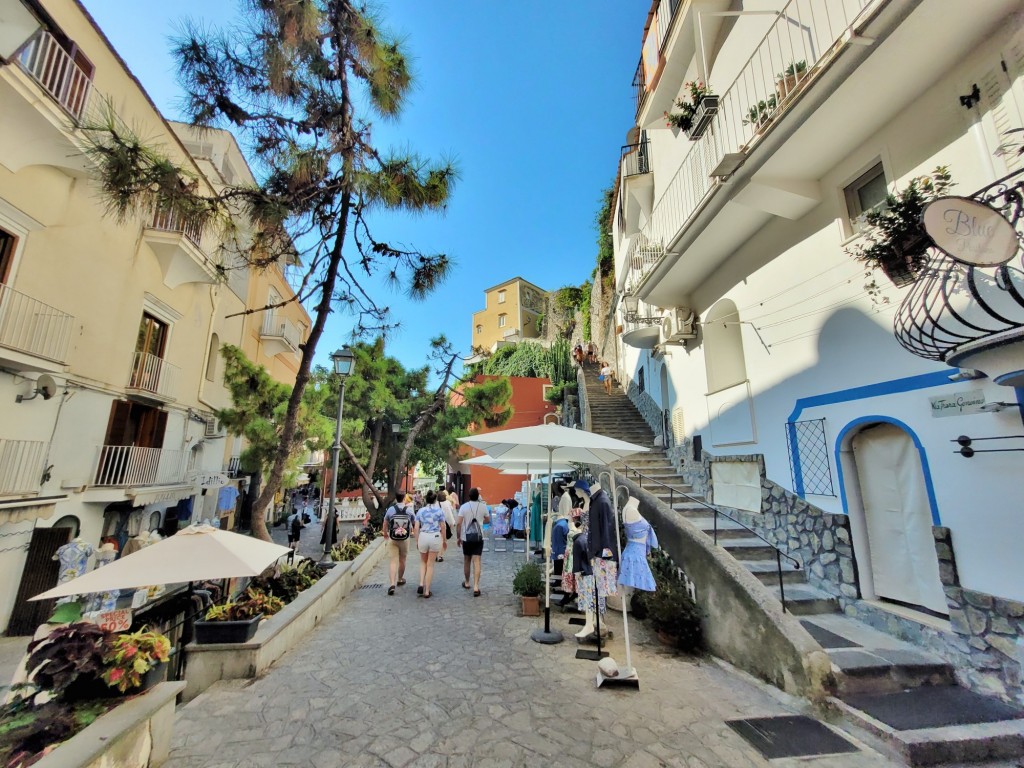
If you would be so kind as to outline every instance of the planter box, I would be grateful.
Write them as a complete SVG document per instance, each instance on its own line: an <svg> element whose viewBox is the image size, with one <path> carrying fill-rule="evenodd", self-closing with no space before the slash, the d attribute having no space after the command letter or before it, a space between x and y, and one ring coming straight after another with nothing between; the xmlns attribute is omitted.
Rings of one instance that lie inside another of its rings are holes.
<svg viewBox="0 0 1024 768"><path fill-rule="evenodd" d="M522 615L525 617L534 617L540 615L540 600L539 596L522 596Z"/></svg>
<svg viewBox="0 0 1024 768"><path fill-rule="evenodd" d="M98 699L106 699L136 695L148 690L164 680L167 662L162 662L148 671L142 678L139 687L130 689L122 693L117 687L108 686L101 678L91 679L78 679L69 686L63 696L68 701L77 702Z"/></svg>
<svg viewBox="0 0 1024 768"><path fill-rule="evenodd" d="M710 125L713 118L717 113L719 106L719 95L708 94L703 97L698 105L692 121L691 126L686 132L687 137L692 141L700 139L704 134Z"/></svg>
<svg viewBox="0 0 1024 768"><path fill-rule="evenodd" d="M195 643L200 644L233 643L246 643L256 634L262 613L250 619L242 621L195 621Z"/></svg>
<svg viewBox="0 0 1024 768"><path fill-rule="evenodd" d="M176 696L186 687L183 682L158 684L146 693L132 697L101 717L36 763L36 768L132 768L155 768L165 762L170 750Z"/></svg>
<svg viewBox="0 0 1024 768"><path fill-rule="evenodd" d="M260 624L254 636L244 643L190 644L186 647L186 688L182 696L184 702L190 701L218 680L254 678L261 674L286 652L308 640L308 633L347 595L364 581L386 554L385 540L379 536L353 561L338 562L328 573L279 612Z"/></svg>

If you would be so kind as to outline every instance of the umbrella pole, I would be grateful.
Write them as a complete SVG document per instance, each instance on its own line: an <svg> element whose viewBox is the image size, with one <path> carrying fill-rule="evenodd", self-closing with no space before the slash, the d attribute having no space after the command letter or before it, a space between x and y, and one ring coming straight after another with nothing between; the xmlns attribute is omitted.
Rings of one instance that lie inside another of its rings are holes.
<svg viewBox="0 0 1024 768"><path fill-rule="evenodd" d="M545 595L544 626L543 630L537 630L531 634L531 639L537 642L545 644L557 644L564 639L562 633L557 631L552 632L550 626L550 590L551 564L549 547L542 542L543 554L545 561L544 571L545 575ZM551 525L552 509L552 488L553 447L549 447L548 476L548 487L549 493L548 506L547 525ZM547 535L541 535L545 542L549 541Z"/></svg>

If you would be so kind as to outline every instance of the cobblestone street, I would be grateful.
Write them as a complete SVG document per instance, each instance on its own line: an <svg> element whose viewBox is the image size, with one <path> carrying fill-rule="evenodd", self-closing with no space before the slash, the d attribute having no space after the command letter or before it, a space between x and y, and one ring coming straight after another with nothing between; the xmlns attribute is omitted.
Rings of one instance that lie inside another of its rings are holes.
<svg viewBox="0 0 1024 768"><path fill-rule="evenodd" d="M739 768L770 765L727 726L725 720L796 712L780 696L710 661L674 656L634 622L634 662L641 679L641 691L595 689L596 663L575 659L576 644L567 617L556 611L551 624L565 633L568 640L554 647L535 644L528 635L541 621L519 617L518 599L511 594L511 576L524 554L485 552L481 598L461 588L461 554L454 548L438 567L432 600L416 599L417 561L410 563L409 582L393 597L386 596L386 561L309 636L307 644L288 653L260 680L219 683L178 712L169 768L246 768L250 766L481 766L667 766ZM870 749L861 753L799 761L800 766L896 766ZM612 657L624 662L620 619L613 618ZM797 765L793 760L773 760L771 766Z"/></svg>

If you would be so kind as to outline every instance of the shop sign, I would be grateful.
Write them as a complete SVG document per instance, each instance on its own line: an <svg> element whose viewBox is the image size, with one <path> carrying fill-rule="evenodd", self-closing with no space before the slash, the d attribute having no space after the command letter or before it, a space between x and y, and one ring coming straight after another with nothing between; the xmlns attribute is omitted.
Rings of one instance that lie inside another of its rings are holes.
<svg viewBox="0 0 1024 768"><path fill-rule="evenodd" d="M131 627L133 616L131 609L120 609L112 611L101 613L97 616L96 622L100 628L110 632L121 632L126 631Z"/></svg>
<svg viewBox="0 0 1024 768"><path fill-rule="evenodd" d="M227 485L230 481L228 477L222 473L205 473L197 472L190 475L188 482L191 484L196 484L205 489L219 488Z"/></svg>
<svg viewBox="0 0 1024 768"><path fill-rule="evenodd" d="M980 390L973 390L946 396L930 397L932 418L939 418L984 412L980 409L986 402L984 392Z"/></svg>
<svg viewBox="0 0 1024 768"><path fill-rule="evenodd" d="M1019 242L1015 228L1000 212L988 205L973 199L953 196L936 199L927 205L923 212L923 227L937 247L952 258L968 265L983 267L992 267L1005 264L1017 253Z"/></svg>

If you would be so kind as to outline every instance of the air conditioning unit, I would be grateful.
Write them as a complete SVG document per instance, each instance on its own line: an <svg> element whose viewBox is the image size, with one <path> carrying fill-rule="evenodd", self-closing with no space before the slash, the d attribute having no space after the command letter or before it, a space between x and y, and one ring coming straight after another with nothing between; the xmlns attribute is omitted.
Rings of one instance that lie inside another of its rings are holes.
<svg viewBox="0 0 1024 768"><path fill-rule="evenodd" d="M684 340L696 338L696 315L691 309L683 307L676 307L664 311L661 323L661 339L663 344L681 344Z"/></svg>
<svg viewBox="0 0 1024 768"><path fill-rule="evenodd" d="M205 422L204 438L214 438L220 436L218 430L218 423L216 417L209 417Z"/></svg>

